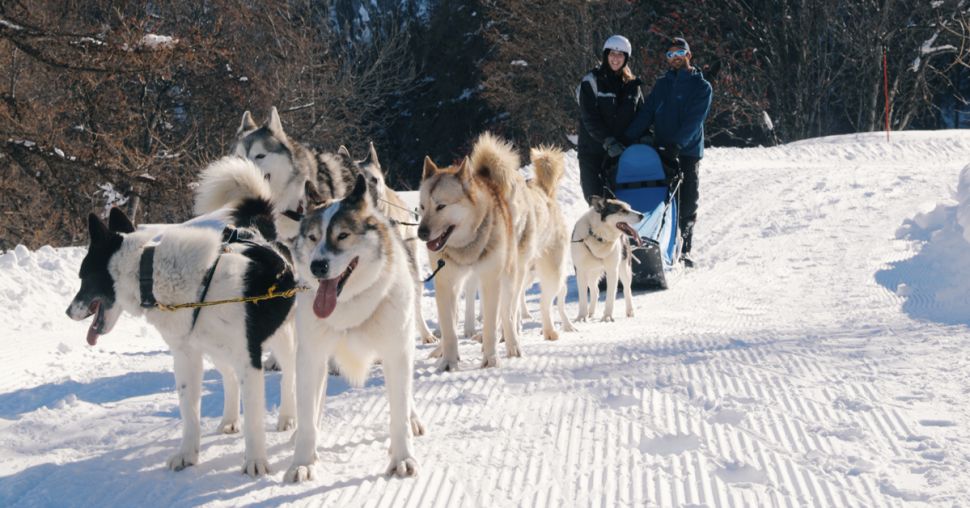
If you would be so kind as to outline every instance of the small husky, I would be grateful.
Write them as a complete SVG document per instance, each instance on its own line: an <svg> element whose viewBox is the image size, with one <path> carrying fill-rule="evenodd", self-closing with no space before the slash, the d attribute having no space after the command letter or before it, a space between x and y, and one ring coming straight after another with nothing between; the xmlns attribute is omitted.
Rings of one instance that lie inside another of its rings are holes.
<svg viewBox="0 0 970 508"><path fill-rule="evenodd" d="M168 467L177 471L198 463L200 443L200 405L204 355L210 359L223 376L225 395L224 415L218 429L226 433L239 432L239 382L243 385L246 447L243 472L255 477L269 472L263 424L265 410L263 369L260 361L264 345L271 349L284 365L278 431L292 429L295 416L293 330L287 320L294 303L292 298L276 298L262 301L167 311L151 304L155 301L168 305L266 295L271 287L280 292L295 288L294 273L281 255L269 243L249 242L224 245L222 232L202 227L172 226L159 230L137 230L121 210L113 208L107 226L94 213L89 216L90 247L80 267L81 287L66 312L74 321L94 316L86 338L94 346L100 336L110 332L123 310L134 315L143 315L159 332L172 351L183 429L180 450L168 460ZM221 163L234 165L247 176L253 195L232 205L236 228L271 228L274 214L261 173L252 163L236 158Z"/></svg>
<svg viewBox="0 0 970 508"><path fill-rule="evenodd" d="M351 192L341 200L332 201L311 210L302 220L293 253L299 280L312 290L298 295L296 316L298 425L295 437L295 459L283 478L288 482L298 482L314 478L315 472L318 415L325 400L328 360L333 358L342 374L355 386L362 385L374 360L381 358L390 409L390 460L387 473L410 477L417 473L417 462L413 455L411 436L424 434L424 429L416 414L412 397L414 343L410 335L415 282L408 261L407 249L389 221L373 203L364 177L359 175Z"/></svg>
<svg viewBox="0 0 970 508"><path fill-rule="evenodd" d="M576 223L572 233L571 253L576 270L577 287L579 296L579 307L578 322L593 318L599 294L599 281L605 272L607 284L605 308L602 321L613 321L612 313L616 295L618 274L623 283L626 306L626 315L631 318L634 314L631 285L632 274L630 245L621 237L626 234L640 245L640 238L631 225L643 220L643 214L632 210L628 204L620 200L591 196L591 207ZM590 302L587 309L587 288L590 294Z"/></svg>
<svg viewBox="0 0 970 508"><path fill-rule="evenodd" d="M518 273L524 270L517 257L519 227L516 218L525 213L526 205L514 197L524 193L524 180L518 172L519 158L508 144L486 133L476 141L471 154L456 165L439 168L429 157L425 157L422 181L419 192L422 217L418 232L419 239L426 242L432 266L444 262L435 279L435 295L442 337L441 354L436 367L441 370L457 370L459 362L456 329L456 310L459 291L467 278L473 274L480 279L483 333L483 367L496 366L496 326L501 325L509 358L521 356L513 319L522 278Z"/></svg>

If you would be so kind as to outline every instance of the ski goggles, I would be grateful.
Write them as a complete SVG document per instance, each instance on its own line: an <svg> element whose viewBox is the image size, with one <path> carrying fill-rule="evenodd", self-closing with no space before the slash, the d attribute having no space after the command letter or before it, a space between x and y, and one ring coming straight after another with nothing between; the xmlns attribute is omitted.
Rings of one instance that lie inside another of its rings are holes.
<svg viewBox="0 0 970 508"><path fill-rule="evenodd" d="M685 49L678 49L680 50L672 51L667 51L666 54L666 58L668 59L672 59L676 57L683 57L687 55L688 51Z"/></svg>

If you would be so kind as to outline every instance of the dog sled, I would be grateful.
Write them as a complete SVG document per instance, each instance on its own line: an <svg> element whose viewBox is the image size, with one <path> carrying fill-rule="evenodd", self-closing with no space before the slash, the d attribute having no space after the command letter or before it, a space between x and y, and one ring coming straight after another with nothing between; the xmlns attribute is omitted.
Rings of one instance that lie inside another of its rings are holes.
<svg viewBox="0 0 970 508"><path fill-rule="evenodd" d="M681 179L677 170L664 170L664 163L655 148L644 144L635 144L627 148L619 158L615 173L615 194L617 198L628 203L632 208L644 214L645 218L634 227L643 244L633 250L633 274L632 285L634 289L668 289L668 274L673 270L681 246L678 231L678 195Z"/></svg>

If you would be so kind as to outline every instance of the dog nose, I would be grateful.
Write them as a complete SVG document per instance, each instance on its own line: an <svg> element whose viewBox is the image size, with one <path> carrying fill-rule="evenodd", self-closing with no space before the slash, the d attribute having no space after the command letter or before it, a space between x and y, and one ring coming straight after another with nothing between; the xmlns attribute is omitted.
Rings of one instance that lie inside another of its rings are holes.
<svg viewBox="0 0 970 508"><path fill-rule="evenodd" d="M430 231L427 226L422 224L418 229L418 238L423 241L428 241L430 236Z"/></svg>
<svg viewBox="0 0 970 508"><path fill-rule="evenodd" d="M310 267L311 272L314 276L318 278L323 279L327 278L329 270L329 261L325 260L318 260L311 262Z"/></svg>

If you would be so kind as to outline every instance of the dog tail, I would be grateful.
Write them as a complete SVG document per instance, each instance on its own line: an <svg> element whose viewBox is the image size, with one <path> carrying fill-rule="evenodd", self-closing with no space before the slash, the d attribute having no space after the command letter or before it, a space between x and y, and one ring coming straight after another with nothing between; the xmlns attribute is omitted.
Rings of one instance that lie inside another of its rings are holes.
<svg viewBox="0 0 970 508"><path fill-rule="evenodd" d="M209 213L222 208L239 205L244 201L259 201L271 206L272 196L271 190L261 171L249 160L233 156L226 156L212 163L201 172L199 184L195 192L194 213L198 215Z"/></svg>
<svg viewBox="0 0 970 508"><path fill-rule="evenodd" d="M531 159L535 168L536 182L539 188L549 197L555 199L559 181L562 177L564 173L564 157L562 151L554 147L539 146L541 147L531 149L530 154Z"/></svg>
<svg viewBox="0 0 970 508"><path fill-rule="evenodd" d="M520 164L520 160L511 144L487 132L481 135L475 143L470 158L472 172L478 178L492 182L499 190L503 196L509 196L513 188Z"/></svg>

